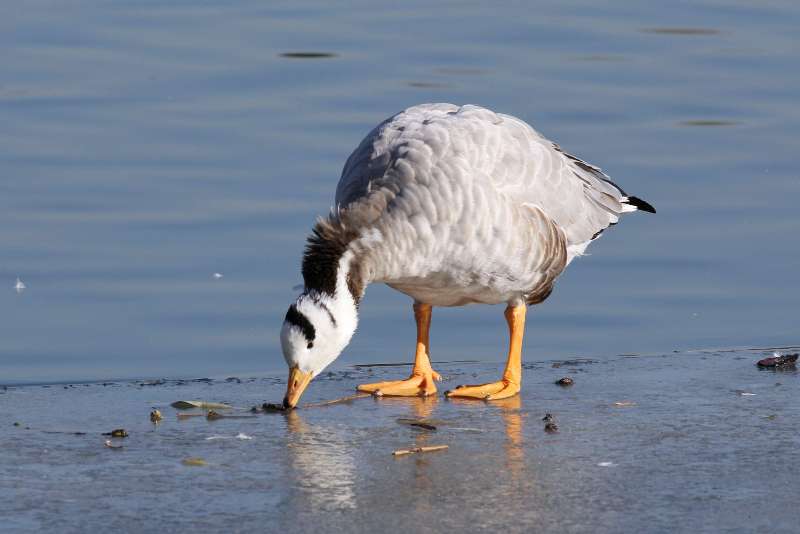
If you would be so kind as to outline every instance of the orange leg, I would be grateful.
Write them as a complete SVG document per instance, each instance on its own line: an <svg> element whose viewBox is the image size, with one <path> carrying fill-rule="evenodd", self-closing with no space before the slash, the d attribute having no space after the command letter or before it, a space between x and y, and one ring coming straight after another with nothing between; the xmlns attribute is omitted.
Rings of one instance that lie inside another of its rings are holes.
<svg viewBox="0 0 800 534"><path fill-rule="evenodd" d="M509 305L504 313L508 324L510 339L507 364L501 380L496 382L480 385L471 385L459 386L455 389L444 393L449 398L467 398L489 400L497 400L507 398L515 395L520 391L522 370L521 365L521 354L526 312L526 304L514 306Z"/></svg>
<svg viewBox="0 0 800 534"><path fill-rule="evenodd" d="M358 391L371 393L377 396L387 395L392 396L425 396L434 395L437 391L435 381L441 381L441 376L431 368L429 356L429 333L431 318L431 305L414 302L413 306L417 329L417 336L415 360L411 376L407 380L390 381L358 385Z"/></svg>

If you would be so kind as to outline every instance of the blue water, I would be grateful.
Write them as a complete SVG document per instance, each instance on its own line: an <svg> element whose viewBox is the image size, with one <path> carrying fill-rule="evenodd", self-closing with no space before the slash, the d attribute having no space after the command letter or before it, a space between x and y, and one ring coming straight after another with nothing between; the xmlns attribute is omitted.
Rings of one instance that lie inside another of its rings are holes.
<svg viewBox="0 0 800 534"><path fill-rule="evenodd" d="M600 5L596 2L506 3L350 2L346 8L323 2L140 2L133 4L80 0L67 4L47 2L7 3L0 18L0 367L0 383L139 377L193 377L276 372L285 368L277 341L280 322L299 282L300 251L315 216L328 212L343 160L375 123L411 104L433 101L479 104L523 118L571 152L603 168L628 191L653 203L658 215L634 214L610 231L564 274L550 300L530 312L524 358L529 362L570 355L606 357L622 353L654 353L698 347L789 345L798 342L796 311L800 273L797 149L800 132L800 51L796 35L800 4L789 2L693 2ZM357 336L336 364L410 360L414 328L408 298L376 284L367 291ZM434 310L433 359L502 360L506 343L502 306ZM334 57L286 58L290 52L325 52ZM18 275L28 287L19 294L12 288Z"/></svg>

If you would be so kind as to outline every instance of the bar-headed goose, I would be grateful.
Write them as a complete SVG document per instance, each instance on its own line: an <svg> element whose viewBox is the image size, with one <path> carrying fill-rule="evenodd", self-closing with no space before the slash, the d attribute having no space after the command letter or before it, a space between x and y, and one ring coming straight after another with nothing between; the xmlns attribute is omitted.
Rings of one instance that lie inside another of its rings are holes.
<svg viewBox="0 0 800 534"><path fill-rule="evenodd" d="M289 308L281 332L282 349L290 372L284 407L294 407L310 380L340 355L356 329L358 307L368 283L381 282L412 297L418 332L413 370L409 379L360 385L359 390L380 395L433 395L439 376L430 365L428 345L432 307L507 303L505 314L510 333L507 365L499 382L459 387L446 393L450 397L501 399L519 393L521 381L521 353L526 307L546 300L560 272L624 213L638 210L656 212L649 203L627 194L596 167L568 154L520 119L471 105L459 106L441 103L412 106L375 127L348 158L337 187L334 210L314 226L301 264L305 290Z"/></svg>

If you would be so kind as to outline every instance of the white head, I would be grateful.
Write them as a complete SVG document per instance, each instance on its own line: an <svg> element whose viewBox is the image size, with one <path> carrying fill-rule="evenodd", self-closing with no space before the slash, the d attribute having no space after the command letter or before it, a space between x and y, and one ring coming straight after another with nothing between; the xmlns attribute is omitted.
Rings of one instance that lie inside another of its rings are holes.
<svg viewBox="0 0 800 534"><path fill-rule="evenodd" d="M338 287L334 296L314 291L302 293L287 312L281 331L281 343L284 356L290 371L284 407L289 408L294 407L310 381L339 356L349 342L357 327L357 316L355 303L347 288L340 292Z"/></svg>

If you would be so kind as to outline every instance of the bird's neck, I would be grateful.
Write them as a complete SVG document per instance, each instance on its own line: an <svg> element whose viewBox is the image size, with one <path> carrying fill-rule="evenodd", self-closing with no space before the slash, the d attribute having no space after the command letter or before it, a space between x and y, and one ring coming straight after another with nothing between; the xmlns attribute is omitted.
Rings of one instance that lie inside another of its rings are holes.
<svg viewBox="0 0 800 534"><path fill-rule="evenodd" d="M369 281L367 270L359 259L366 255L360 252L357 236L350 232L341 224L331 223L330 220L319 220L308 239L302 263L302 271L306 292L313 292L331 299L338 307L351 309L355 313Z"/></svg>
<svg viewBox="0 0 800 534"><path fill-rule="evenodd" d="M358 248L352 240L345 241L338 235L332 235L328 232L318 231L316 227L308 241L303 261L302 269L305 285L305 292L312 295L321 303L330 315L337 337L337 351L343 350L356 330L358 320L358 307L368 281L365 270L359 259Z"/></svg>
<svg viewBox="0 0 800 534"><path fill-rule="evenodd" d="M345 338L342 348L348 343L356 329L358 321L358 307L364 292L364 283L359 273L351 252L346 252L338 262L336 277L336 288L334 293L331 297L332 306L332 313L337 323L337 328Z"/></svg>

